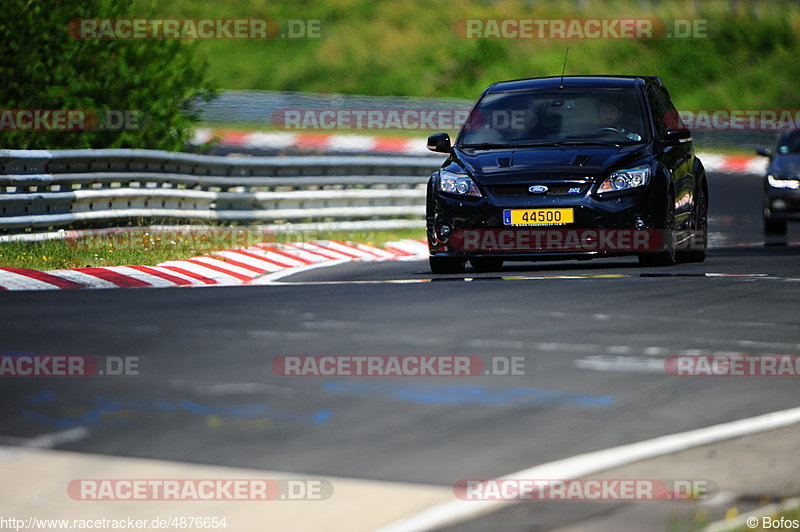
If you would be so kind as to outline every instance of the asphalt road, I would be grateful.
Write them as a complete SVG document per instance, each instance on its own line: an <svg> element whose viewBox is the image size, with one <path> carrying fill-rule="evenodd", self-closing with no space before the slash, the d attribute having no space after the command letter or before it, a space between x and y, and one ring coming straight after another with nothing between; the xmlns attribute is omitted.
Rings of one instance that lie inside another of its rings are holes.
<svg viewBox="0 0 800 532"><path fill-rule="evenodd" d="M712 249L705 263L641 269L633 258L586 262L510 264L499 273L432 276L424 262L356 263L305 272L269 286L16 292L0 293L0 330L3 352L139 358L140 376L4 380L0 389L1 436L28 438L78 425L90 427L89 438L57 447L76 451L449 486L459 479L492 477L585 452L797 406L800 394L793 378L672 377L657 369L667 356L694 353L799 354L800 246L763 247L760 222L760 183L757 177L710 175ZM269 364L277 355L462 355L523 357L524 375L457 378L364 378L278 377ZM560 509L552 526L578 518ZM799 240L793 227L789 241Z"/></svg>

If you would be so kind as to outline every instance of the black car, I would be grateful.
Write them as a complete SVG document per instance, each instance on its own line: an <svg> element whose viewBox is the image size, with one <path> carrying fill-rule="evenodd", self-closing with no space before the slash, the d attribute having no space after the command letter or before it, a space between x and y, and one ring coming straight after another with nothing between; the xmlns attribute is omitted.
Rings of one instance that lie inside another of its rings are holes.
<svg viewBox="0 0 800 532"><path fill-rule="evenodd" d="M767 244L786 243L787 224L788 220L800 220L800 130L793 130L782 133L778 140L775 152L766 147L762 147L757 150L758 154L770 158L770 163L764 178L763 211L764 230Z"/></svg>
<svg viewBox="0 0 800 532"><path fill-rule="evenodd" d="M486 89L473 107L453 146L446 132L428 138L428 149L450 155L428 183L426 217L431 269L434 273L463 273L467 261L478 271L501 268L503 261L573 259L637 254L642 265L665 265L706 259L708 194L704 168L694 152L691 134L683 125L665 87L656 76L564 76L497 82ZM660 234L661 243L638 246L616 244Z"/></svg>

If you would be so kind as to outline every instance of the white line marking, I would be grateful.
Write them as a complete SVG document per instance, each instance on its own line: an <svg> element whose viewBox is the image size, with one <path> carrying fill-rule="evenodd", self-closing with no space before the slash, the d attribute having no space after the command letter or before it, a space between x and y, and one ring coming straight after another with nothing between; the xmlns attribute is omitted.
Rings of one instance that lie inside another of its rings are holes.
<svg viewBox="0 0 800 532"><path fill-rule="evenodd" d="M800 408L793 408L735 421L664 436L594 452L587 453L540 465L504 476L499 479L540 479L544 478L577 479L602 471L639 461L745 435L776 429L800 422ZM428 530L452 525L496 510L515 501L468 501L459 499L430 508L417 515L401 520L383 528L378 532L394 532Z"/></svg>

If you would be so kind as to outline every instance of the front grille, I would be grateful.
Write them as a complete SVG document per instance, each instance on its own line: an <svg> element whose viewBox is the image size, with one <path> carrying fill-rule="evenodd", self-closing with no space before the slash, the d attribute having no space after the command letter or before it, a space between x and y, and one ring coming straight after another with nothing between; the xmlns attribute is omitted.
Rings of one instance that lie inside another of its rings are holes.
<svg viewBox="0 0 800 532"><path fill-rule="evenodd" d="M591 184L585 183L558 183L552 184L540 183L548 187L547 193L537 194L532 193L528 190L534 183L526 183L524 184L491 185L486 187L489 193L497 197L525 197L548 196L579 195L584 195L588 190ZM578 192L570 192L570 189L579 189Z"/></svg>

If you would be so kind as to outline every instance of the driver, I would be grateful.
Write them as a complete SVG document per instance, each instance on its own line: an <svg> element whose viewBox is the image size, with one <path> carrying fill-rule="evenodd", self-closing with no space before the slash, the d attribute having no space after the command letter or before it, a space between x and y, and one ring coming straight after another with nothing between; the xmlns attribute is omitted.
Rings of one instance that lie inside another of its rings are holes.
<svg viewBox="0 0 800 532"><path fill-rule="evenodd" d="M641 136L635 133L628 131L622 126L621 121L623 116L623 112L621 107L617 100L606 97L597 99L596 107L598 120L596 132L605 129L612 129L620 133L633 140L641 140Z"/></svg>
<svg viewBox="0 0 800 532"><path fill-rule="evenodd" d="M615 101L607 99L599 99L597 102L598 128L612 128L622 132L620 121L623 114Z"/></svg>

